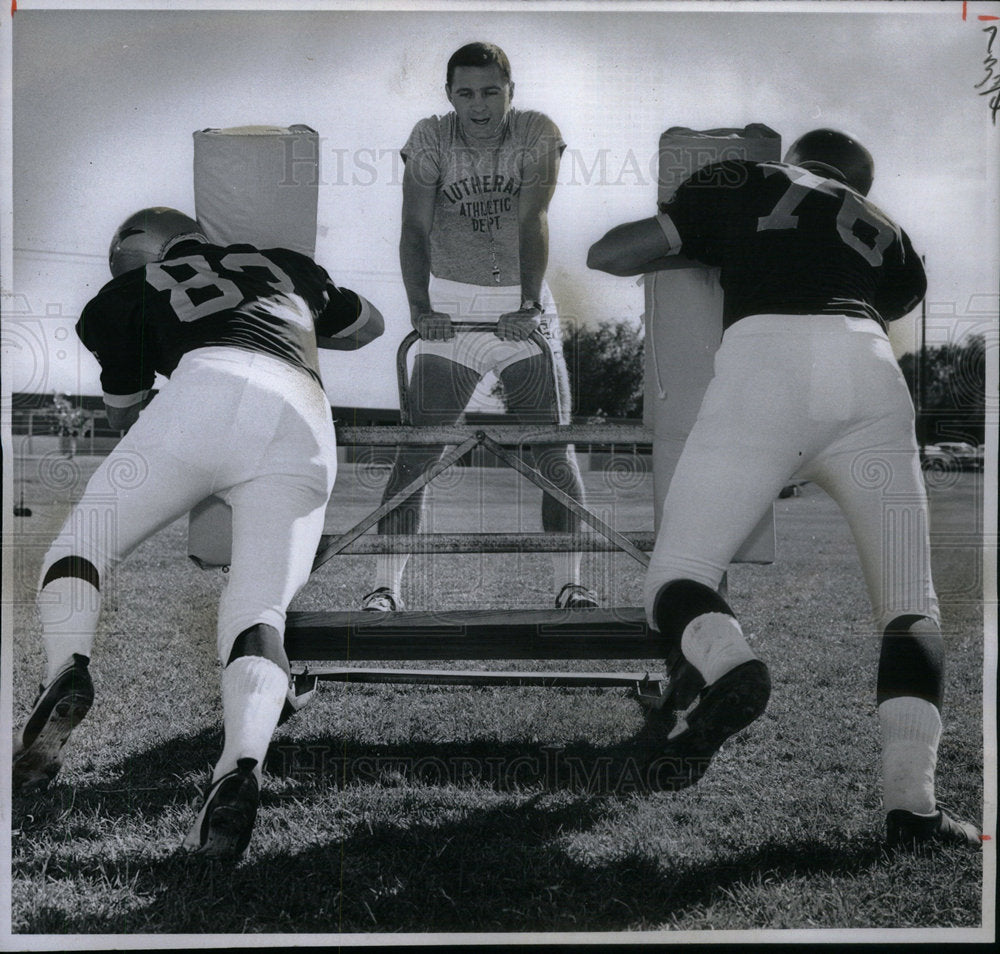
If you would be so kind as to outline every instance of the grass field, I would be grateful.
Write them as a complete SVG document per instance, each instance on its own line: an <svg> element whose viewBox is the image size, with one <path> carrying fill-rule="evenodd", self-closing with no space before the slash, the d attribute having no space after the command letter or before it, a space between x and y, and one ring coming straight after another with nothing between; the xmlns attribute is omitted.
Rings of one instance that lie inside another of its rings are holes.
<svg viewBox="0 0 1000 954"><path fill-rule="evenodd" d="M43 795L13 802L13 930L16 934L91 935L603 932L879 929L950 928L977 928L982 922L983 856L955 849L888 857L883 851L874 691L879 642L870 632L868 604L846 525L825 495L808 484L800 496L777 501L779 560L774 566L736 566L730 574L730 600L772 672L774 690L767 714L726 746L699 787L675 794L636 792L628 769L652 744L642 709L628 691L323 685L314 703L279 730L273 743L253 842L236 868L187 857L177 852L222 741L213 623L222 574L200 571L186 559L186 521L179 521L137 549L108 591L92 665L98 698L55 784ZM977 821L983 812L981 475L963 473L931 488L934 564L949 654L945 722L938 772L940 799ZM24 719L43 663L31 600L43 551L98 459L42 457L19 465L29 517L18 518L4 542L13 551L14 722ZM550 556L415 556L406 581L410 609L550 605ZM433 495L433 530L537 528L537 492L508 471L464 469ZM585 476L596 509L622 529L649 528L651 487L647 474L589 472ZM293 605L305 609L354 607L369 583L374 557L337 557L320 569ZM384 473L344 466L329 510L328 529L343 529L377 504ZM627 556L593 555L585 570L608 604L639 606L642 569ZM609 669L642 669L642 663L610 661ZM501 501L480 517L482 499Z"/></svg>

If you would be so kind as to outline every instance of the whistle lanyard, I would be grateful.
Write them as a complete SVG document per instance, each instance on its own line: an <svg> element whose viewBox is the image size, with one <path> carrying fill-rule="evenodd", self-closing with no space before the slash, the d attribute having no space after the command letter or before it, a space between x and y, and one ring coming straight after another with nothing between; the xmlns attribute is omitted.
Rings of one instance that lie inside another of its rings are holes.
<svg viewBox="0 0 1000 954"><path fill-rule="evenodd" d="M487 215L486 219L487 223L487 229L490 246L490 253L492 268L492 276L496 285L500 285L501 281L501 272L498 261L495 238L491 220L493 216ZM503 137L501 137L501 144L497 146L494 152L493 173L490 183L496 183L498 174L500 149L503 141Z"/></svg>
<svg viewBox="0 0 1000 954"><path fill-rule="evenodd" d="M492 264L492 274L495 284L499 285L501 282L501 273L498 262L496 253L495 240L493 235L492 226L487 219L490 245L490 252Z"/></svg>
<svg viewBox="0 0 1000 954"><path fill-rule="evenodd" d="M486 231L489 243L489 250L491 265L491 272L493 280L496 285L501 285L501 270L498 257L496 239L492 223L492 216L488 214L485 216L486 222ZM490 178L490 184L496 183L499 170L500 155L503 144L507 137L508 131L505 119L505 125L501 133L499 141L493 151L492 174ZM465 136L464 132L460 128L459 133L466 149L476 150L478 146L473 146Z"/></svg>

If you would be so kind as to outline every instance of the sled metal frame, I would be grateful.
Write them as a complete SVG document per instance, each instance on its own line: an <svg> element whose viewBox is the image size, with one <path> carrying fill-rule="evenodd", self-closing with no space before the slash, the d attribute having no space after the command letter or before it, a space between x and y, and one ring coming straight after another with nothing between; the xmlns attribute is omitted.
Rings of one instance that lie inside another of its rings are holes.
<svg viewBox="0 0 1000 954"><path fill-rule="evenodd" d="M415 331L406 336L396 351L401 420L398 426L350 426L338 428L338 444L349 446L451 445L436 462L346 532L322 537L313 565L313 572L337 555L393 553L504 553L509 552L622 551L646 568L656 535L649 531L620 533L507 448L543 444L650 444L651 432L639 425L581 424L412 425L406 356L419 337ZM338 612L287 612L285 645L296 679L376 683L574 687L632 687L646 703L658 708L665 702L670 672L680 651L648 628L643 608L619 607L593 610L490 610L377 613L358 610ZM595 533L430 533L383 535L366 533L412 495L480 446L557 500ZM616 672L383 669L320 665L326 661L429 660L666 659L667 672ZM495 324L453 322L457 333L495 331ZM536 330L529 337L551 361L552 354L546 339ZM556 418L560 418L558 388Z"/></svg>

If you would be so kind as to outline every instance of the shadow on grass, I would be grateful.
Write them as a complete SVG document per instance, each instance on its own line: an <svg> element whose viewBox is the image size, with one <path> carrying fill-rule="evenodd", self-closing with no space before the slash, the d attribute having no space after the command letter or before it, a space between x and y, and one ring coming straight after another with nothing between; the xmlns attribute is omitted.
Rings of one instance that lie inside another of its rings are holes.
<svg viewBox="0 0 1000 954"><path fill-rule="evenodd" d="M464 742L419 742L374 745L342 741L331 735L275 740L269 747L261 796L262 806L321 795L331 789L348 789L366 785L389 788L414 785L489 788L499 792L564 791L593 796L626 796L648 791L643 782L645 759L654 751L655 722L631 739L613 746L598 747L587 743L554 746L490 740ZM59 823L71 838L92 835L97 819L138 814L152 821L170 806L197 801L222 746L222 729L206 728L195 734L175 737L123 760L106 771L100 782L71 786L59 775L46 792L24 796L15 794L12 803L13 829L23 835L31 835Z"/></svg>
<svg viewBox="0 0 1000 954"><path fill-rule="evenodd" d="M767 845L753 850L715 854L713 862L648 858L631 852L613 860L586 861L570 857L561 840L592 825L604 815L600 798L553 806L532 801L514 806L466 811L458 820L358 826L343 838L249 857L233 867L177 854L147 862L122 857L102 864L102 876L111 883L127 882L142 905L127 914L69 916L64 910L40 904L26 917L24 933L274 933L485 932L628 931L667 925L727 900L742 887L758 886L765 870L769 879L795 879L822 873L849 877L866 869L880 857L881 848L868 838L833 846L819 841Z"/></svg>
<svg viewBox="0 0 1000 954"><path fill-rule="evenodd" d="M500 743L493 739L461 742L410 742L403 744L368 744L345 742L329 734L272 741L266 759L262 802L283 798L270 792L276 781L297 797L314 790L371 784L394 787L405 784L471 786L487 786L498 791L515 792L540 788L594 795L629 795L647 791L645 765L670 726L653 717L631 738L612 746L595 746L585 742L550 746L515 741ZM206 728L194 734L176 736L126 758L106 770L100 783L70 786L60 774L45 793L23 796L15 794L12 802L14 829L26 834L60 819L64 823L79 816L128 814L139 806L146 814L197 796L221 750L222 728Z"/></svg>
<svg viewBox="0 0 1000 954"><path fill-rule="evenodd" d="M636 762L637 740L649 738L646 728L636 738L608 748L579 744L556 750L493 741L366 747L325 736L272 747L258 824L263 845L236 864L213 863L175 851L153 854L118 849L77 862L40 860L47 884L62 882L70 893L107 889L108 901L71 907L39 897L15 919L20 934L240 933L465 932L637 930L685 920L768 877L791 880L821 873L851 877L876 863L882 852L874 838L772 842L752 849L693 851L683 824L675 841L639 850L635 835L618 846L601 830L610 813L629 809L629 761ZM107 818L123 819L122 827L153 824L167 812L197 800L200 783L190 779L218 749L218 732L206 730L121 761L111 782L72 788L58 786L34 803L30 822L14 813L23 833L47 823L70 824L66 838L87 838L87 826L107 829ZM317 828L295 829L298 810L327 812ZM574 837L588 833L602 842L597 854L573 846ZM461 797L461 791L486 793L475 801ZM662 802L665 815L671 812L669 796Z"/></svg>
<svg viewBox="0 0 1000 954"><path fill-rule="evenodd" d="M12 800L13 830L25 835L40 831L57 821L63 826L70 824L70 837L79 834L75 829L93 825L95 819L140 814L149 817L157 817L169 806L188 801L195 796L197 786L206 781L221 745L221 729L204 729L196 734L175 737L140 753L129 756L112 768L100 782L71 786L59 774L45 792L29 795L14 794ZM189 779L193 772L198 776L197 783Z"/></svg>
<svg viewBox="0 0 1000 954"><path fill-rule="evenodd" d="M291 784L292 788L318 786L346 787L359 784L485 786L500 792L516 792L540 788L592 795L626 796L650 791L649 780L657 781L646 762L655 754L656 733L644 728L642 733L615 745L596 746L586 742L547 745L534 742L499 742L492 738L459 742L411 742L395 744L366 744L341 742L326 735L273 741L265 765L268 774Z"/></svg>

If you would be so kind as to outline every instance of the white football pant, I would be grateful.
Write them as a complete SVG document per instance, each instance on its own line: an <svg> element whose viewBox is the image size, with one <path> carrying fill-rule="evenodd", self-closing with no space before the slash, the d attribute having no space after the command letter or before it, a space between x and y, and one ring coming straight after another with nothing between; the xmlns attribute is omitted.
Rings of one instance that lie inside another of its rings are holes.
<svg viewBox="0 0 1000 954"><path fill-rule="evenodd" d="M900 614L918 614L939 620L938 602L932 585L927 504L914 431L914 408L885 332L874 321L835 315L757 315L744 318L727 330L715 358L715 371L664 500L662 521L645 581L645 608L652 626L652 602L663 583L686 577L716 589L732 557L782 489L792 478L813 481L835 500L851 525L879 633Z"/></svg>
<svg viewBox="0 0 1000 954"><path fill-rule="evenodd" d="M100 465L46 556L41 573L63 556L80 555L95 565L102 581L134 548L211 494L217 494L233 507L232 561L218 616L218 651L224 666L236 636L254 623L267 623L283 633L287 605L308 578L323 527L326 507L336 475L336 444L328 400L318 383L301 371L270 355L219 347L199 349L185 355L169 380L112 453Z"/></svg>

